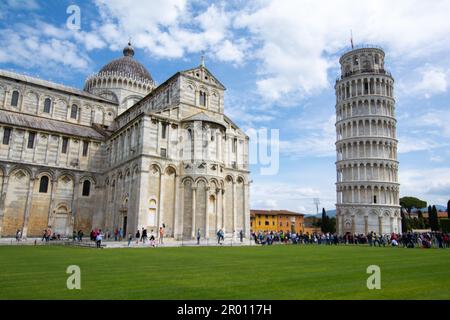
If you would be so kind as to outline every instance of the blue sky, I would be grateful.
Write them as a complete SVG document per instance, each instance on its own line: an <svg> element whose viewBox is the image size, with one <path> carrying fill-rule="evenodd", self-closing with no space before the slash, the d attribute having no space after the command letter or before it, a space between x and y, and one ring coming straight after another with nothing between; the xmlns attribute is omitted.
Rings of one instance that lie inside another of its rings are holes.
<svg viewBox="0 0 450 320"><path fill-rule="evenodd" d="M320 198L322 208L333 209L335 201L335 109L334 84L339 72L338 57L349 48L352 29L355 44L375 44L384 48L387 58L386 64L396 80L395 91L397 102L401 195L417 196L433 204L446 204L450 196L450 95L449 91L450 69L450 1L388 0L370 1L332 0L260 1L221 1L143 0L123 1L113 0L69 1L5 0L0 3L0 68L27 74L81 88L87 75L97 71L110 60L118 57L130 36L136 51L136 58L145 65L157 82L161 83L176 72L199 64L201 52L205 52L207 66L226 87L225 112L245 130L266 128L279 130L280 144L279 171L274 175L261 175L261 165L252 165L252 183L251 194L252 208L287 209L310 213L316 212L312 198ZM80 7L80 29L68 29L66 22L70 15L66 11L70 4Z"/></svg>

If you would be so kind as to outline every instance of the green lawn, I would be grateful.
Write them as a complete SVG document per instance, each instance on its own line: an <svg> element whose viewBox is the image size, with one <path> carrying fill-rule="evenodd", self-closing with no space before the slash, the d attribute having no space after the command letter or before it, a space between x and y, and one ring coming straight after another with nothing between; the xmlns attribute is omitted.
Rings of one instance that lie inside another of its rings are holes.
<svg viewBox="0 0 450 320"><path fill-rule="evenodd" d="M199 247L128 249L98 249L49 246L0 246L0 299L450 299L450 250L357 247L353 246L328 247L324 246L280 246L266 247ZM374 264L381 267L381 290L368 290L366 286L367 275L366 268ZM81 290L67 290L66 285L68 265L78 265L81 269Z"/></svg>

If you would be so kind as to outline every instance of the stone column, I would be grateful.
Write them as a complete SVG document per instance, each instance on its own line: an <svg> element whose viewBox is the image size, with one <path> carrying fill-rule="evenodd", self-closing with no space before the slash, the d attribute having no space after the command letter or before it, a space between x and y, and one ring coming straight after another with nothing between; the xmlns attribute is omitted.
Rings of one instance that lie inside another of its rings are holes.
<svg viewBox="0 0 450 320"><path fill-rule="evenodd" d="M369 231L368 228L369 230L368 225L368 216L364 216L365 224L365 234L367 235Z"/></svg>
<svg viewBox="0 0 450 320"><path fill-rule="evenodd" d="M6 196L7 196L8 188L9 176L3 176L3 185L1 189L0 200L0 237L2 236L3 222L4 212Z"/></svg>
<svg viewBox="0 0 450 320"><path fill-rule="evenodd" d="M195 238L195 234L196 230L195 229L196 203L196 187L192 186L192 225L191 234L192 238Z"/></svg>
<svg viewBox="0 0 450 320"><path fill-rule="evenodd" d="M226 232L225 215L225 189L224 187L221 191L222 206L221 211L222 220L221 223L223 229L224 235Z"/></svg>
<svg viewBox="0 0 450 320"><path fill-rule="evenodd" d="M182 239L183 235L184 203L184 183L180 181L179 177L177 175L176 180L176 191L177 195L176 198L177 200L175 204L176 205L175 209L174 228L174 238L178 240Z"/></svg>
<svg viewBox="0 0 450 320"><path fill-rule="evenodd" d="M220 188L216 188L215 192L216 196L216 206L215 210L216 220L216 228L215 232L217 232L221 227L221 217L220 213L222 209L222 191Z"/></svg>
<svg viewBox="0 0 450 320"><path fill-rule="evenodd" d="M174 209L173 230L173 238L178 239L179 234L179 230L182 230L182 227L180 228L179 224L181 220L182 212L182 208L181 204L182 194L184 194L184 189L182 184L180 184L180 179L178 174L176 174L175 179L175 184L174 189L175 187L174 193L175 191L174 200L175 205Z"/></svg>
<svg viewBox="0 0 450 320"><path fill-rule="evenodd" d="M243 197L244 205L244 213L243 211L244 217L244 228L243 233L244 231L244 236L249 239L250 237L250 218L249 201L248 203L249 195L249 183L245 183L247 184L244 184L244 193Z"/></svg>
<svg viewBox="0 0 450 320"><path fill-rule="evenodd" d="M355 234L356 230L355 220L355 216L353 215L351 216L352 224L352 234Z"/></svg>
<svg viewBox="0 0 450 320"><path fill-rule="evenodd" d="M338 234L342 234L341 230L340 229L339 222L340 224L340 215L338 214L336 214L336 233Z"/></svg>
<svg viewBox="0 0 450 320"><path fill-rule="evenodd" d="M53 228L53 212L55 208L55 196L57 191L58 185L58 180L56 177L52 182L51 188L50 203L48 217L48 221L47 226L52 226Z"/></svg>
<svg viewBox="0 0 450 320"><path fill-rule="evenodd" d="M205 218L205 238L208 239L209 239L209 193L210 187L206 187L205 190L205 209L206 213Z"/></svg>
<svg viewBox="0 0 450 320"><path fill-rule="evenodd" d="M233 231L232 229L233 235L233 239L235 236L236 232L237 216L236 199L236 183L237 182L233 181L233 190L232 188L233 196L233 209L232 207L233 213Z"/></svg>
<svg viewBox="0 0 450 320"><path fill-rule="evenodd" d="M75 176L74 183L74 188L72 197L72 201L71 208L72 216L74 223L73 227L75 228L78 227L78 217L77 213L78 209L78 205L79 185L79 177L77 176Z"/></svg>
<svg viewBox="0 0 450 320"><path fill-rule="evenodd" d="M27 198L26 202L26 206L24 215L24 219L22 232L22 236L25 238L27 237L28 225L31 207L32 203L32 199L34 182L35 178L31 177L29 182Z"/></svg>
<svg viewBox="0 0 450 320"><path fill-rule="evenodd" d="M5 90L5 94L4 99L2 103L4 109L6 109L6 103L8 99L9 93L10 91Z"/></svg>
<svg viewBox="0 0 450 320"><path fill-rule="evenodd" d="M394 232L394 217L391 216L390 219L390 233Z"/></svg>
<svg viewBox="0 0 450 320"><path fill-rule="evenodd" d="M383 222L382 218L383 220L382 216L380 216L378 217L379 223L379 234L381 235L383 232Z"/></svg>
<svg viewBox="0 0 450 320"><path fill-rule="evenodd" d="M161 172L160 177L159 193L158 208L157 226L157 230L159 230L159 227L163 225L161 224L164 223L164 212L163 207L164 191L164 185L163 181L165 176L164 172Z"/></svg>

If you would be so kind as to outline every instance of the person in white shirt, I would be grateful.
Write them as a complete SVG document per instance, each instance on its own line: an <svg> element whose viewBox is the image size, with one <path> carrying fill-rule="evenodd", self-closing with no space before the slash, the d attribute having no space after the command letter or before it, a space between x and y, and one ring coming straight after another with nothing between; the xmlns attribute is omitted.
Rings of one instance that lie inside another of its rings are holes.
<svg viewBox="0 0 450 320"><path fill-rule="evenodd" d="M96 237L96 246L97 248L101 248L101 244L102 240L103 237L102 232L100 229Z"/></svg>

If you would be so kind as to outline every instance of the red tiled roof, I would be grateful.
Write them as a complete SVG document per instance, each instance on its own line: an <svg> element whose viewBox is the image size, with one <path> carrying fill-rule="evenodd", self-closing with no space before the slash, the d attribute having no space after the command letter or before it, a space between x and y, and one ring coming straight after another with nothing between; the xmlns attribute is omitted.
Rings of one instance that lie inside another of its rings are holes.
<svg viewBox="0 0 450 320"><path fill-rule="evenodd" d="M295 212L286 210L250 210L251 216L255 216L256 214L263 215L283 215L300 216L304 216L305 214Z"/></svg>

